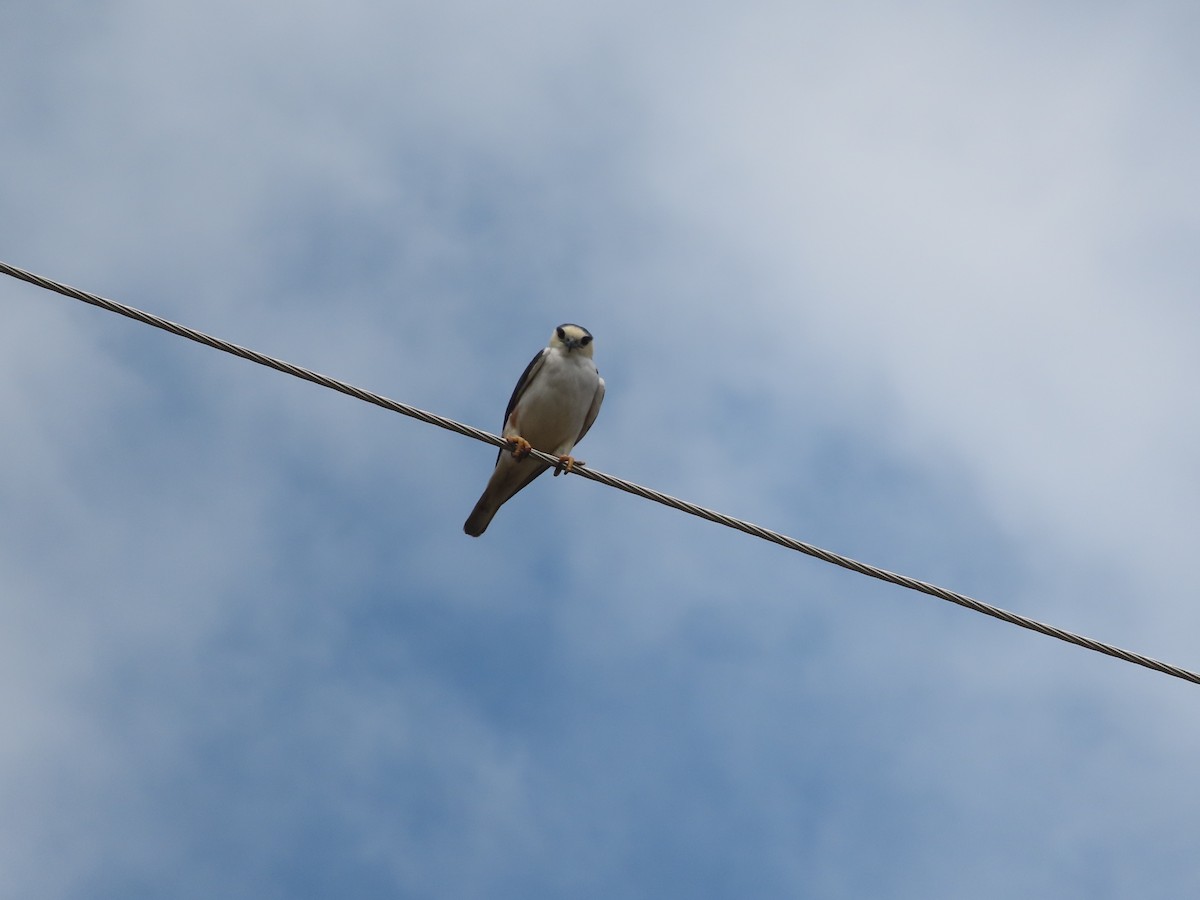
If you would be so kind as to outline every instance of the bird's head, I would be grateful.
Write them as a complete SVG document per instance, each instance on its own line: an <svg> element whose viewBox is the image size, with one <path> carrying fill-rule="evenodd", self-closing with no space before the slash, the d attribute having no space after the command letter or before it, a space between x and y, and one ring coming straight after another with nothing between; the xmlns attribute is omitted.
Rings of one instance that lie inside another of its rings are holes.
<svg viewBox="0 0 1200 900"><path fill-rule="evenodd" d="M577 352L589 358L593 357L593 336L583 327L573 324L564 324L557 327L551 338L550 347L557 347L568 353Z"/></svg>

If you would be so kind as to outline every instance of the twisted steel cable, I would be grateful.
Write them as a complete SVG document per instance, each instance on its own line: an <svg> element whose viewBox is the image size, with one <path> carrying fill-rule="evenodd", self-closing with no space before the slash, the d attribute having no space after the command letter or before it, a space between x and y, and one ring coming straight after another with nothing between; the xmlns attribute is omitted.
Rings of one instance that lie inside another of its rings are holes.
<svg viewBox="0 0 1200 900"><path fill-rule="evenodd" d="M923 593L1011 624L1192 683L1200 684L1198 673L1061 629L947 589L840 555L779 533L576 463L570 473L742 532L863 575ZM0 261L0 272L14 278L161 329L196 342L418 420L501 448L509 445L502 437L391 399L347 383L212 336L180 324L97 295L51 280ZM557 457L533 449L531 455L557 467Z"/></svg>

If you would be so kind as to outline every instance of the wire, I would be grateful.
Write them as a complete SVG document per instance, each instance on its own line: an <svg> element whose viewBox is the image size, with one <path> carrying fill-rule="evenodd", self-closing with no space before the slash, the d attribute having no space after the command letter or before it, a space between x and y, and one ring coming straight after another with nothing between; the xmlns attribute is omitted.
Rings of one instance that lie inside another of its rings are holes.
<svg viewBox="0 0 1200 900"><path fill-rule="evenodd" d="M1192 671L1052 626L935 585L885 570L815 546L776 532L576 463L570 473L771 542L840 567L940 599L1026 629L1199 685L1200 674ZM415 419L501 448L509 445L502 437L385 397L313 371L240 346L134 308L43 277L0 261L0 272L42 288L167 331L171 333ZM558 458L534 449L530 455L554 465Z"/></svg>

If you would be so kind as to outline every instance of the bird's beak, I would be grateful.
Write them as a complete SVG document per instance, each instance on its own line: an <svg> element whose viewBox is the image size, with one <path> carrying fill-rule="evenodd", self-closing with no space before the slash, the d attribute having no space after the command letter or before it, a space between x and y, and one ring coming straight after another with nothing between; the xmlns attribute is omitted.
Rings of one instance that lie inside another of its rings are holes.
<svg viewBox="0 0 1200 900"><path fill-rule="evenodd" d="M573 338L568 338L563 341L568 350L573 350L578 349L581 345L580 340Z"/></svg>

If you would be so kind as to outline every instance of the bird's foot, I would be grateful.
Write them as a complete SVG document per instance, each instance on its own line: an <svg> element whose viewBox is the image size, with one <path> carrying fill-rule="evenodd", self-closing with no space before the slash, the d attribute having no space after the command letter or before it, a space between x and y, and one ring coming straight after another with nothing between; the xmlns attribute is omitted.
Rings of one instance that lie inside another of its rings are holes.
<svg viewBox="0 0 1200 900"><path fill-rule="evenodd" d="M518 435L507 439L513 458L519 461L527 457L533 449L531 444L522 437Z"/></svg>
<svg viewBox="0 0 1200 900"><path fill-rule="evenodd" d="M554 473L554 478L565 472L570 474L576 465L586 465L584 461L575 459L568 455L558 457L558 464Z"/></svg>

